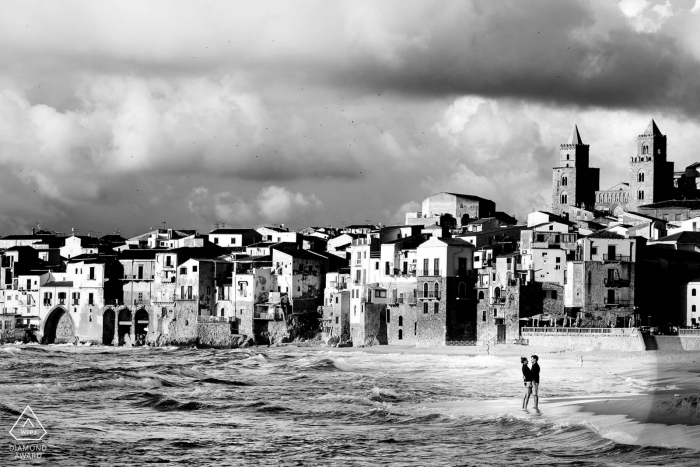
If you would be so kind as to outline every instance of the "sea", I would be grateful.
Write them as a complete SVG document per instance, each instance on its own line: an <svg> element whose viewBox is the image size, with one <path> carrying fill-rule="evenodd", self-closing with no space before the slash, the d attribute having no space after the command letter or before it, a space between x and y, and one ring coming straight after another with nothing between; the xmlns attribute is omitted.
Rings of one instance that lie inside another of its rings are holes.
<svg viewBox="0 0 700 467"><path fill-rule="evenodd" d="M260 348L224 350L164 348L123 348L63 345L8 345L0 347L0 465L90 466L95 465L282 465L551 466L700 466L699 387L697 368L664 370L647 361L602 359L570 353L540 355L541 381L539 410L522 409L523 386L518 355L439 355L417 351L380 353L360 349ZM37 442L16 441L9 432L28 405L47 433Z"/></svg>

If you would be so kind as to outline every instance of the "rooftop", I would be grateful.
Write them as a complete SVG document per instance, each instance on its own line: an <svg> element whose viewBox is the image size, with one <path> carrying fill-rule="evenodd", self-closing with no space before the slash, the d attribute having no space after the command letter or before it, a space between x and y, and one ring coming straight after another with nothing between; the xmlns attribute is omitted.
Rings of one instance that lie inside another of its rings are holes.
<svg viewBox="0 0 700 467"><path fill-rule="evenodd" d="M588 239L627 239L623 235L607 230L601 230L603 231L596 232L586 237Z"/></svg>
<svg viewBox="0 0 700 467"><path fill-rule="evenodd" d="M242 234L251 231L255 229L250 228L240 228L236 229L230 228L220 228L213 230L209 233L212 234Z"/></svg>
<svg viewBox="0 0 700 467"><path fill-rule="evenodd" d="M52 281L44 284L43 287L71 287L73 286L73 282L71 281Z"/></svg>
<svg viewBox="0 0 700 467"><path fill-rule="evenodd" d="M700 200L670 200L644 205L639 206L639 208L648 208L652 209L657 208L671 208L675 207L679 208L696 209L700 209Z"/></svg>
<svg viewBox="0 0 700 467"><path fill-rule="evenodd" d="M678 244L700 244L700 232L694 232L684 231L661 238L654 242L672 242Z"/></svg>

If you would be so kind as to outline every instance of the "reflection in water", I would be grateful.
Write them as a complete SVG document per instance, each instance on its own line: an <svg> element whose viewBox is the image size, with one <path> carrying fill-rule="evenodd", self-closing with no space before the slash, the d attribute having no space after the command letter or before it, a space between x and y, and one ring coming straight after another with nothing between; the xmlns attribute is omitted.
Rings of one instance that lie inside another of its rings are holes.
<svg viewBox="0 0 700 467"><path fill-rule="evenodd" d="M542 377L540 410L521 411L518 357L492 356L454 356L315 351L306 349L198 350L56 346L0 346L0 421L9 428L26 404L30 404L48 430L46 459L53 465L72 465L85 460L96 464L158 462L173 464L302 463L369 465L388 463L423 465L573 465L696 465L698 452L685 448L673 449L668 436L658 443L647 428L672 430L678 446L693 446L698 422L698 392L689 378L657 377L649 366L633 360L597 362L588 356L582 369L579 355L541 355ZM665 427L653 424L673 422L673 414L681 416L686 426ZM643 413L670 412L666 418L642 420ZM661 396L630 396L651 391Z"/></svg>

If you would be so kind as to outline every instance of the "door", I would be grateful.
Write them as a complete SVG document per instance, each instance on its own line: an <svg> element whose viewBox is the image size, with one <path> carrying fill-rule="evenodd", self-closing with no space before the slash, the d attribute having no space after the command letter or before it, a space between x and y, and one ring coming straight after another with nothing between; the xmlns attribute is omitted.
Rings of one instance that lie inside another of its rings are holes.
<svg viewBox="0 0 700 467"><path fill-rule="evenodd" d="M616 258L616 250L615 245L608 245L607 250L607 259L610 260L615 260Z"/></svg>
<svg viewBox="0 0 700 467"><path fill-rule="evenodd" d="M608 289L607 292L606 304L614 304L616 303L615 298L615 290L613 289Z"/></svg>
<svg viewBox="0 0 700 467"><path fill-rule="evenodd" d="M467 265L467 258L459 258L458 261L458 272L459 276L466 275Z"/></svg>
<svg viewBox="0 0 700 467"><path fill-rule="evenodd" d="M504 324L498 324L497 327L497 342L500 343L505 343L506 339L506 325Z"/></svg>

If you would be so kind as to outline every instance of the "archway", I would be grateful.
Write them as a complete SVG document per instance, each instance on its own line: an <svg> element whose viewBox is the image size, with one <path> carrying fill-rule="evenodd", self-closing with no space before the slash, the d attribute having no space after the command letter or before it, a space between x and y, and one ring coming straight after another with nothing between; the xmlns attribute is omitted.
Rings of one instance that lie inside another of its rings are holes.
<svg viewBox="0 0 700 467"><path fill-rule="evenodd" d="M69 343L73 341L75 336L75 328L72 320L68 312L64 308L58 307L49 313L45 321L44 328L43 340L45 344L64 343Z"/></svg>
<svg viewBox="0 0 700 467"><path fill-rule="evenodd" d="M110 309L106 309L103 315L103 330L102 341L103 345L113 345L115 334L115 324L116 318L114 310Z"/></svg>
<svg viewBox="0 0 700 467"><path fill-rule="evenodd" d="M118 345L123 345L125 342L125 335L131 335L131 312L127 307L119 311L118 320Z"/></svg>
<svg viewBox="0 0 700 467"><path fill-rule="evenodd" d="M149 319L149 315L147 311L142 308L136 312L135 319L135 337L137 342L140 343L145 344L146 339L148 330Z"/></svg>

